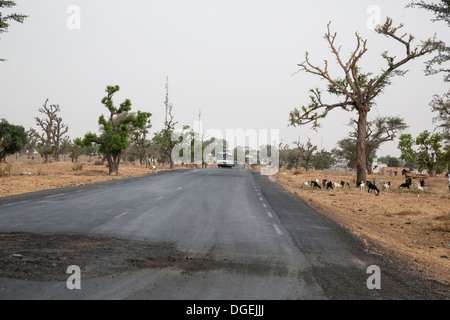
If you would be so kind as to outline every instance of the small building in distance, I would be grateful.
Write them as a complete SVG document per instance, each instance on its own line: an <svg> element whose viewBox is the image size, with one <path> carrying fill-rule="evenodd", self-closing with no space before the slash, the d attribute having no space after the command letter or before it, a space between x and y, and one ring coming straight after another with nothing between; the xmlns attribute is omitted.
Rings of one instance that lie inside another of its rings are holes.
<svg viewBox="0 0 450 320"><path fill-rule="evenodd" d="M404 170L409 171L409 168L401 167L385 167L381 168L382 175L395 176L402 176L403 169Z"/></svg>
<svg viewBox="0 0 450 320"><path fill-rule="evenodd" d="M330 169L337 170L350 170L352 169L348 167L348 161L345 159L336 159L336 162L333 166L332 165Z"/></svg>
<svg viewBox="0 0 450 320"><path fill-rule="evenodd" d="M383 169L384 168L385 168L388 166L384 163L380 162L379 163L377 159L374 159L372 165L372 172L376 174L378 173L382 173Z"/></svg>

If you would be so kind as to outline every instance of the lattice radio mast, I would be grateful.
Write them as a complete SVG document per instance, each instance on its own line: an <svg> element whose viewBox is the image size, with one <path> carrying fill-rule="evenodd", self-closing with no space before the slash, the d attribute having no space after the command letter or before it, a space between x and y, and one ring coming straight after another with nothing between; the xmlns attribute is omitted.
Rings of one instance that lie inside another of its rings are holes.
<svg viewBox="0 0 450 320"><path fill-rule="evenodd" d="M165 107L166 109L165 120L165 124L167 124L168 111L169 107L169 93L168 89L169 89L168 77L167 75L165 87L166 89Z"/></svg>

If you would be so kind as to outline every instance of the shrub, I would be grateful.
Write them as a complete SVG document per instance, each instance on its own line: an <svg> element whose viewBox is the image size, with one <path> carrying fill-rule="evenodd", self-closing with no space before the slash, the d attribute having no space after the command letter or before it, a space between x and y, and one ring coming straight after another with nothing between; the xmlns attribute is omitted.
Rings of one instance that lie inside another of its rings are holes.
<svg viewBox="0 0 450 320"><path fill-rule="evenodd" d="M303 174L304 172L304 170L302 169L298 169L296 170L291 174L296 175Z"/></svg>
<svg viewBox="0 0 450 320"><path fill-rule="evenodd" d="M81 163L75 163L72 168L74 172L75 171L82 171L83 167L83 164Z"/></svg>
<svg viewBox="0 0 450 320"><path fill-rule="evenodd" d="M11 175L12 167L13 166L9 163L5 163L7 164L2 164L0 167L0 177L4 177L9 176Z"/></svg>

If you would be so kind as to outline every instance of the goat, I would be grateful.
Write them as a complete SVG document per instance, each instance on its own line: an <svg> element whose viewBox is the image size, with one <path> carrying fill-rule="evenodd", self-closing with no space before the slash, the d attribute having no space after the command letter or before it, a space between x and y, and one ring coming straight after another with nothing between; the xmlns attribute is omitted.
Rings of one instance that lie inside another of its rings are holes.
<svg viewBox="0 0 450 320"><path fill-rule="evenodd" d="M345 182L341 180L340 185L341 183L342 188L344 188L345 184Z"/></svg>
<svg viewBox="0 0 450 320"><path fill-rule="evenodd" d="M383 185L384 190L388 190L390 186L390 183L392 182L388 181L390 182L385 182Z"/></svg>
<svg viewBox="0 0 450 320"><path fill-rule="evenodd" d="M308 182L306 180L304 183L304 188L309 188L310 187Z"/></svg>
<svg viewBox="0 0 450 320"><path fill-rule="evenodd" d="M359 187L361 191L364 190L365 185L366 184L361 181L359 184Z"/></svg>
<svg viewBox="0 0 450 320"><path fill-rule="evenodd" d="M399 188L406 188L410 189L410 187L412 183L411 179L409 178L405 180L407 181L406 182L400 185Z"/></svg>
<svg viewBox="0 0 450 320"><path fill-rule="evenodd" d="M322 182L322 186L325 188L328 182L328 180L327 179L323 179Z"/></svg>
<svg viewBox="0 0 450 320"><path fill-rule="evenodd" d="M317 187L320 189L321 189L320 185L315 181L311 181L311 186L313 189Z"/></svg>
<svg viewBox="0 0 450 320"><path fill-rule="evenodd" d="M405 183L402 184L398 187L401 188L406 188L410 189L410 184L405 182Z"/></svg>
<svg viewBox="0 0 450 320"><path fill-rule="evenodd" d="M371 192L373 190L377 191L378 195L380 192L378 188L377 188L375 184L371 183L369 183L368 186L368 192Z"/></svg>
<svg viewBox="0 0 450 320"><path fill-rule="evenodd" d="M338 189L343 188L343 187L345 183L343 185L342 182L344 181L341 181L341 183L333 183L334 187L334 191L336 191L336 189Z"/></svg>
<svg viewBox="0 0 450 320"><path fill-rule="evenodd" d="M328 190L329 189L334 189L333 186L333 182L332 181L328 181L326 185L326 189Z"/></svg>

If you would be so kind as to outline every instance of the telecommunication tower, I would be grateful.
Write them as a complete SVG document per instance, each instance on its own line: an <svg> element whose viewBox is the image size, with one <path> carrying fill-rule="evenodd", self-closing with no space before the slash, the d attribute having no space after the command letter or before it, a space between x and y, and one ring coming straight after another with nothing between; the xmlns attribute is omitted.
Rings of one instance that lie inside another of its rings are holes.
<svg viewBox="0 0 450 320"><path fill-rule="evenodd" d="M167 75L165 87L166 89L165 107L166 108L165 123L166 125L167 121L168 114L169 102L169 90L168 92L169 86L168 81L168 77Z"/></svg>

